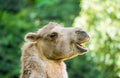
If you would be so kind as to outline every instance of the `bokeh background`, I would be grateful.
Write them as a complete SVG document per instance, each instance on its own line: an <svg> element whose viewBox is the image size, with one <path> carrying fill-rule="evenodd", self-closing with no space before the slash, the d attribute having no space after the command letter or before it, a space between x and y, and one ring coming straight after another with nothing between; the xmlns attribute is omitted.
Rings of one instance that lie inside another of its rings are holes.
<svg viewBox="0 0 120 78"><path fill-rule="evenodd" d="M88 46L89 50L87 54L65 61L67 64L67 69L69 76L69 78L120 78L120 0L0 0L0 78L18 78L20 73L21 64L20 60L21 52L20 48L24 42L24 35L31 31L35 32L34 31L51 21L57 22L67 27L77 26L78 27L84 28L89 34L91 38L90 43L89 41L86 45Z"/></svg>

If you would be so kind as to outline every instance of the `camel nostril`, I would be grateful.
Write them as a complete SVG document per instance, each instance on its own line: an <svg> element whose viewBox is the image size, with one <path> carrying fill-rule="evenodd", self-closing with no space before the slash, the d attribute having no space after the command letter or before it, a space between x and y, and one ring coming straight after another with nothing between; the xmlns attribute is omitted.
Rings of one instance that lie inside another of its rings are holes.
<svg viewBox="0 0 120 78"><path fill-rule="evenodd" d="M82 42L85 42L90 40L90 37L89 36L85 31L81 30L76 30L75 32L77 36L77 39Z"/></svg>
<svg viewBox="0 0 120 78"><path fill-rule="evenodd" d="M87 34L85 33L87 32L78 30L74 32L77 34Z"/></svg>

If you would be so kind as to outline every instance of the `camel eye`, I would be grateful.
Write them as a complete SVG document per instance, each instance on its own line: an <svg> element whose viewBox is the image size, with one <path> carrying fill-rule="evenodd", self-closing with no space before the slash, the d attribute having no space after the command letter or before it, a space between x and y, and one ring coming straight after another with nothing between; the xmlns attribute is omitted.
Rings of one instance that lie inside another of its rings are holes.
<svg viewBox="0 0 120 78"><path fill-rule="evenodd" d="M55 32L51 34L50 33L50 38L53 40L57 38L58 36L59 35Z"/></svg>

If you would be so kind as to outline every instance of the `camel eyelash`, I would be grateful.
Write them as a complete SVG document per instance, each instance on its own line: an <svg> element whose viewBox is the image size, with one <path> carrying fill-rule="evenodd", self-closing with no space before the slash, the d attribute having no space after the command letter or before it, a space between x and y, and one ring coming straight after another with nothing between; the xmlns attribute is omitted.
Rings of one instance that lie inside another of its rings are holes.
<svg viewBox="0 0 120 78"><path fill-rule="evenodd" d="M49 37L53 40L57 38L58 38L58 33L54 32L50 34Z"/></svg>

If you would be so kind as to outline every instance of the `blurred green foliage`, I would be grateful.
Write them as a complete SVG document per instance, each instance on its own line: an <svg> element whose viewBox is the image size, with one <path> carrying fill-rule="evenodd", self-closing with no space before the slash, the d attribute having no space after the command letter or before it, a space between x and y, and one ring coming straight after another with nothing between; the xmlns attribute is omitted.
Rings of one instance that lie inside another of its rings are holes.
<svg viewBox="0 0 120 78"><path fill-rule="evenodd" d="M53 1L47 0L0 0L0 62L0 78L18 78L18 77L20 73L20 59L21 53L20 48L24 40L24 35L28 32L33 31L37 29L51 21L55 21L65 25L66 26L72 26L73 21L74 19L78 14L80 10L79 5L79 1L69 0L64 0L66 1L60 0L51 0Z"/></svg>
<svg viewBox="0 0 120 78"><path fill-rule="evenodd" d="M75 19L74 26L81 26L81 27L86 29L89 33L91 37L91 39L88 45L90 50L88 54L86 54L85 59L81 59L80 62L79 67L76 69L72 66L75 70L76 72L75 72L72 72L73 75L77 75L75 74L77 73L79 68L81 72L83 71L84 73L82 74L85 74L75 78L111 78L120 78L120 29L119 31L120 27L120 0L82 0L81 11L79 16ZM72 61L72 64L78 60L76 59L75 58L73 63ZM86 67L86 71L81 69L85 69ZM73 76L71 76L71 78L75 77ZM81 64L83 67L80 66ZM70 70L69 70L70 72L72 71ZM76 62L75 64L77 64ZM83 66L82 64L83 62Z"/></svg>

